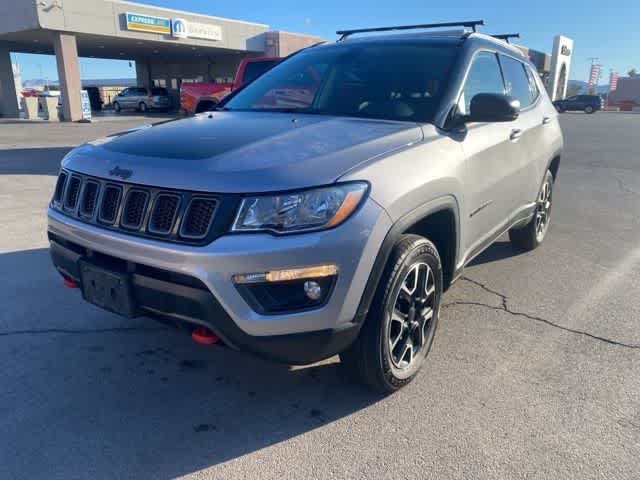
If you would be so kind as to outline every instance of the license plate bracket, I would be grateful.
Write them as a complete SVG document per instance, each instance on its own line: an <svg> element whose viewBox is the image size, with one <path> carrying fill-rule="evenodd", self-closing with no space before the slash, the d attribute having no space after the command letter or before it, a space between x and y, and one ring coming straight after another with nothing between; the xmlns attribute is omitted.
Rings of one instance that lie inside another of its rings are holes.
<svg viewBox="0 0 640 480"><path fill-rule="evenodd" d="M135 303L133 298L131 284L131 278L129 274L109 270L91 263L81 258L79 264L80 268L82 293L83 297L86 301L111 312L127 317L134 317L136 313Z"/></svg>

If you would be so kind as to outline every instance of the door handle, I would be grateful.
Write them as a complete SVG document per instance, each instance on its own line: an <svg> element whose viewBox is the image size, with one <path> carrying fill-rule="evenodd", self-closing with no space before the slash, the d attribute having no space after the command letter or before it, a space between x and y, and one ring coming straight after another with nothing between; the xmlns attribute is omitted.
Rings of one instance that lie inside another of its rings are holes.
<svg viewBox="0 0 640 480"><path fill-rule="evenodd" d="M544 117L542 121L543 125L547 125L547 124L551 123L551 117Z"/></svg>
<svg viewBox="0 0 640 480"><path fill-rule="evenodd" d="M513 129L511 132L510 136L510 140L512 140L513 141L518 139L522 134L523 133L521 129Z"/></svg>

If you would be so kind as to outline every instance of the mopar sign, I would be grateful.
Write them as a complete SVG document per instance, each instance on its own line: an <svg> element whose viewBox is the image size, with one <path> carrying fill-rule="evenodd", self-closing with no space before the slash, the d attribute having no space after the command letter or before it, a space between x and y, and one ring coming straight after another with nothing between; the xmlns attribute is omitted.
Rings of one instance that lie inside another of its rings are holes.
<svg viewBox="0 0 640 480"><path fill-rule="evenodd" d="M126 26L128 30L131 30L147 32L165 34L171 34L171 21L167 18L157 17L126 12Z"/></svg>
<svg viewBox="0 0 640 480"><path fill-rule="evenodd" d="M183 19L177 18L172 20L172 36L179 38L188 38L188 31L187 22Z"/></svg>
<svg viewBox="0 0 640 480"><path fill-rule="evenodd" d="M175 38L196 38L214 41L218 41L222 40L222 30L220 26L187 21L181 18L176 18L172 19L160 17L151 16L128 12L125 14L126 18L126 29L131 30L171 35Z"/></svg>

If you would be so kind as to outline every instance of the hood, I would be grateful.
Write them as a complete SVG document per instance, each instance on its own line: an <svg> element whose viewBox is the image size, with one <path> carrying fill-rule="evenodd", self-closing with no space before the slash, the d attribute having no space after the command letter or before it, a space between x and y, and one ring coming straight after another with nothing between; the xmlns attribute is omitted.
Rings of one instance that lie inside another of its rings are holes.
<svg viewBox="0 0 640 480"><path fill-rule="evenodd" d="M417 124L403 122L314 115L259 112L215 112L134 131L118 137L103 139L80 146L69 153L62 162L63 167L89 175L117 180L113 173L126 172L127 182L160 187L223 193L246 193L294 189L333 183L343 174L357 165L374 157L383 155L421 140L423 131Z"/></svg>

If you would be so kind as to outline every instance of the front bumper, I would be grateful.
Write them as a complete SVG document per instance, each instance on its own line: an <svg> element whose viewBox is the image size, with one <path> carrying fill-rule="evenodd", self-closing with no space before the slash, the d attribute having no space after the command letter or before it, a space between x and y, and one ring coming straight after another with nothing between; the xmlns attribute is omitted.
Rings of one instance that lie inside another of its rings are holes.
<svg viewBox="0 0 640 480"><path fill-rule="evenodd" d="M49 209L48 216L53 260L60 271L78 280L77 262L88 250L123 262L141 266L133 277L135 298L146 313L166 316L205 326L216 332L231 345L273 358L294 363L306 363L330 356L347 347L357 334L359 328L354 319L374 261L391 223L387 213L369 198L352 218L337 228L326 231L278 237L267 234L228 234L203 247L174 244L126 235L83 223ZM253 310L240 294L231 279L237 274L308 266L333 263L340 269L331 296L322 307L302 312L262 315Z"/></svg>

